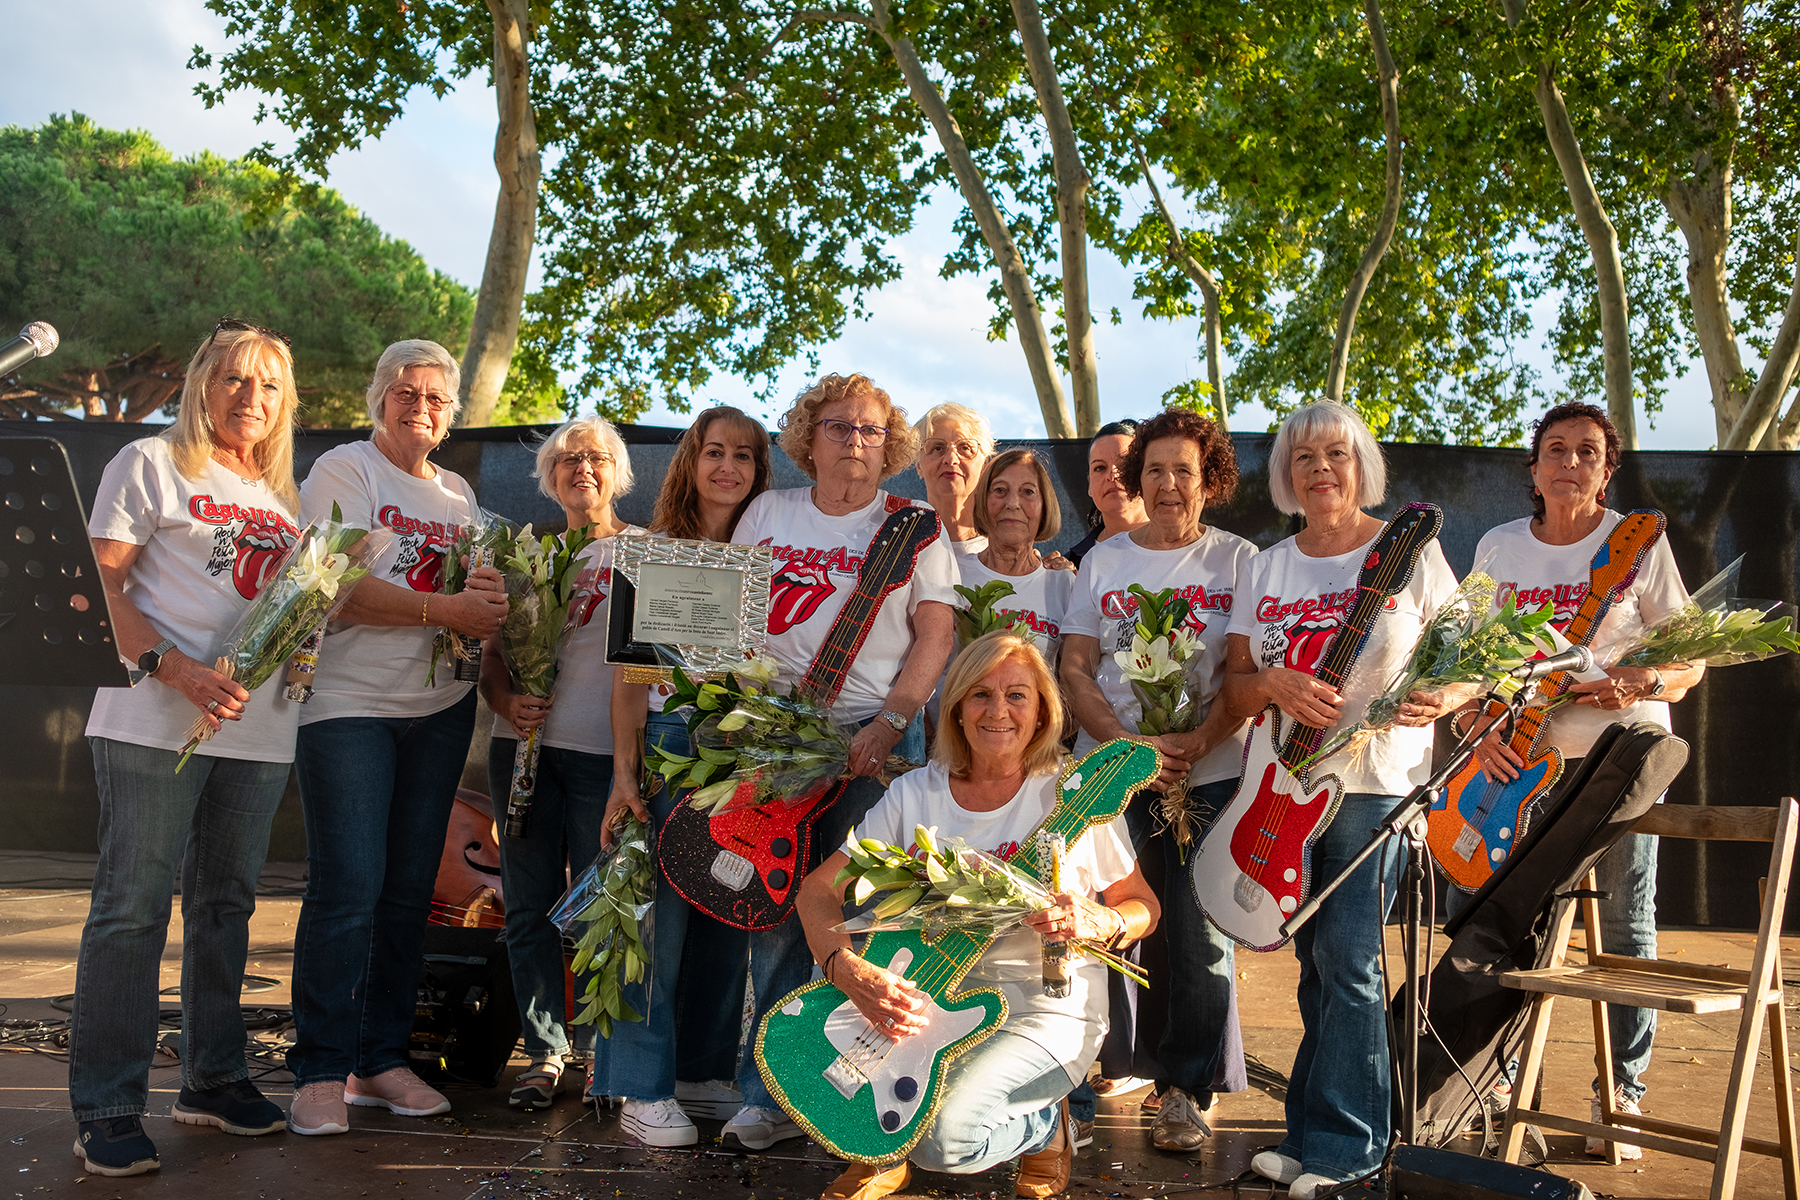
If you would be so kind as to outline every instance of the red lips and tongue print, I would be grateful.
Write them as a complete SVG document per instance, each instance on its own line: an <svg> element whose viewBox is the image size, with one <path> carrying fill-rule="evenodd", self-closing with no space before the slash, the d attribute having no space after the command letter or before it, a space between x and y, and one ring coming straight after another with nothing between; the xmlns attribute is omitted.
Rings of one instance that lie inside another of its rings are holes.
<svg viewBox="0 0 1800 1200"><path fill-rule="evenodd" d="M295 539L292 529L283 525L246 520L241 530L233 540L235 552L232 569L233 581L237 591L246 600L255 598L265 582L265 575L274 568L278 560Z"/></svg>
<svg viewBox="0 0 1800 1200"><path fill-rule="evenodd" d="M771 635L778 635L806 622L836 590L825 566L789 562L784 564L771 576L771 600L768 630Z"/></svg>
<svg viewBox="0 0 1800 1200"><path fill-rule="evenodd" d="M444 545L433 542L425 541L417 547L417 559L406 572L407 585L413 590L419 592L435 593L440 589L442 565L446 550Z"/></svg>
<svg viewBox="0 0 1800 1200"><path fill-rule="evenodd" d="M1340 629L1340 621L1337 615L1313 615L1299 618L1285 630L1288 644L1283 666L1311 675Z"/></svg>

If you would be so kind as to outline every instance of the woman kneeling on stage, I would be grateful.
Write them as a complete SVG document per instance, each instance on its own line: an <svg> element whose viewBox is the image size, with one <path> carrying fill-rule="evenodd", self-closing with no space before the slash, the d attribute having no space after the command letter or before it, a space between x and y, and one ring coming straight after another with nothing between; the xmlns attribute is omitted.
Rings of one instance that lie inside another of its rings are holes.
<svg viewBox="0 0 1800 1200"><path fill-rule="evenodd" d="M1021 1197L1046 1197L1067 1189L1074 1142L1065 1097L1085 1076L1106 1031L1106 967L1090 959L1081 963L1067 998L1053 999L1042 994L1042 942L1080 937L1127 945L1155 928L1159 904L1136 866L1122 819L1092 829L1070 847L1064 865L1065 892L1021 929L996 939L966 977L962 987L997 987L1007 999L1007 1018L994 1035L951 1062L944 1074L942 1105L907 1160L877 1165L853 1165L824 1194L827 1200L879 1200L906 1185L912 1162L930 1170L966 1175L1020 1157L1016 1192ZM916 825L1006 857L1031 836L1054 810L1065 713L1052 675L1032 643L1009 631L994 631L960 653L945 682L941 727L929 767L901 776L865 817L858 835L912 847ZM928 999L909 982L857 956L849 935L840 929L845 889L830 883L849 860L842 850L806 877L797 906L811 950L829 978L869 1020L896 1040L928 1035Z"/></svg>

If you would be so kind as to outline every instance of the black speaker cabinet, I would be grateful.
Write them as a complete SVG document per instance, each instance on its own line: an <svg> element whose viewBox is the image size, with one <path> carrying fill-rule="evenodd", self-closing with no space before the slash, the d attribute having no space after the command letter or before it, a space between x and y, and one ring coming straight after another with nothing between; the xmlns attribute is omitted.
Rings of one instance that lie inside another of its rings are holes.
<svg viewBox="0 0 1800 1200"><path fill-rule="evenodd" d="M1402 1145L1395 1150L1390 1166L1388 1194L1394 1200L1585 1200L1593 1200L1592 1194L1582 1183L1538 1170L1445 1150Z"/></svg>
<svg viewBox="0 0 1800 1200"><path fill-rule="evenodd" d="M422 1078L435 1082L456 1082L488 1087L497 1085L522 1030L514 993L507 951L498 929L458 927L427 923L425 945L410 1052L413 1068Z"/></svg>

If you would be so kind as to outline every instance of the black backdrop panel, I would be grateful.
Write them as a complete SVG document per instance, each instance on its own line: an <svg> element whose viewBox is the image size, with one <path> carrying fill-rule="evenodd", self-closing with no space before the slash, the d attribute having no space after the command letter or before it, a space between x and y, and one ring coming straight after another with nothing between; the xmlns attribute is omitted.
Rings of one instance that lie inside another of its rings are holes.
<svg viewBox="0 0 1800 1200"><path fill-rule="evenodd" d="M1741 553L1746 556L1740 588L1746 596L1799 602L1800 453L1645 452L1627 456L1607 503L1616 508L1652 507L1667 514L1669 542L1689 588L1696 588ZM1693 745L1690 764L1669 792L1669 803L1764 804L1800 789L1800 658L1787 657L1715 671L1673 710L1675 731ZM54 680L15 681L0 690L0 728L7 729L6 820L0 824L0 848L92 852L97 813L90 757L82 736L93 689L54 686ZM1487 529L1530 512L1521 450L1386 444L1390 480L1387 503L1374 511L1386 518L1402 502L1430 501L1445 510L1441 545L1458 574L1471 568L1475 544ZM1755 923L1755 881L1767 854L1750 845L1669 842L1662 847L1658 918L1663 924L1750 927ZM532 475L533 440L551 427L456 430L435 459L469 479L486 508L542 529L561 527L561 508L541 494ZM1298 527L1268 500L1268 434L1234 434L1242 480L1234 498L1210 506L1206 519L1266 547ZM145 426L77 422L0 422L0 435L55 436L69 453L84 506L90 506L104 466L124 444L150 432ZM679 430L626 426L637 486L617 504L622 518L646 524ZM1073 545L1085 529L1085 442L1005 441L1001 445L1033 447L1051 461L1065 518L1057 549ZM270 858L291 861L305 855L292 787L276 824ZM296 470L302 477L322 452L367 434L359 431L308 431L296 441ZM775 486L801 486L805 477L777 450ZM893 492L923 498L922 480L910 470L886 483ZM485 753L485 731L475 749Z"/></svg>

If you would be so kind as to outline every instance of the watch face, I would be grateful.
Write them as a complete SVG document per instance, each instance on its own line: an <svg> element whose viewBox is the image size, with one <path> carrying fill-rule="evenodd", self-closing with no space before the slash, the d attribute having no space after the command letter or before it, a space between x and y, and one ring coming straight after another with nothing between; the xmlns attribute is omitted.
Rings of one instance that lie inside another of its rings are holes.
<svg viewBox="0 0 1800 1200"><path fill-rule="evenodd" d="M159 665L161 656L154 650L150 650L141 655L137 661L139 669L148 673L153 673Z"/></svg>

